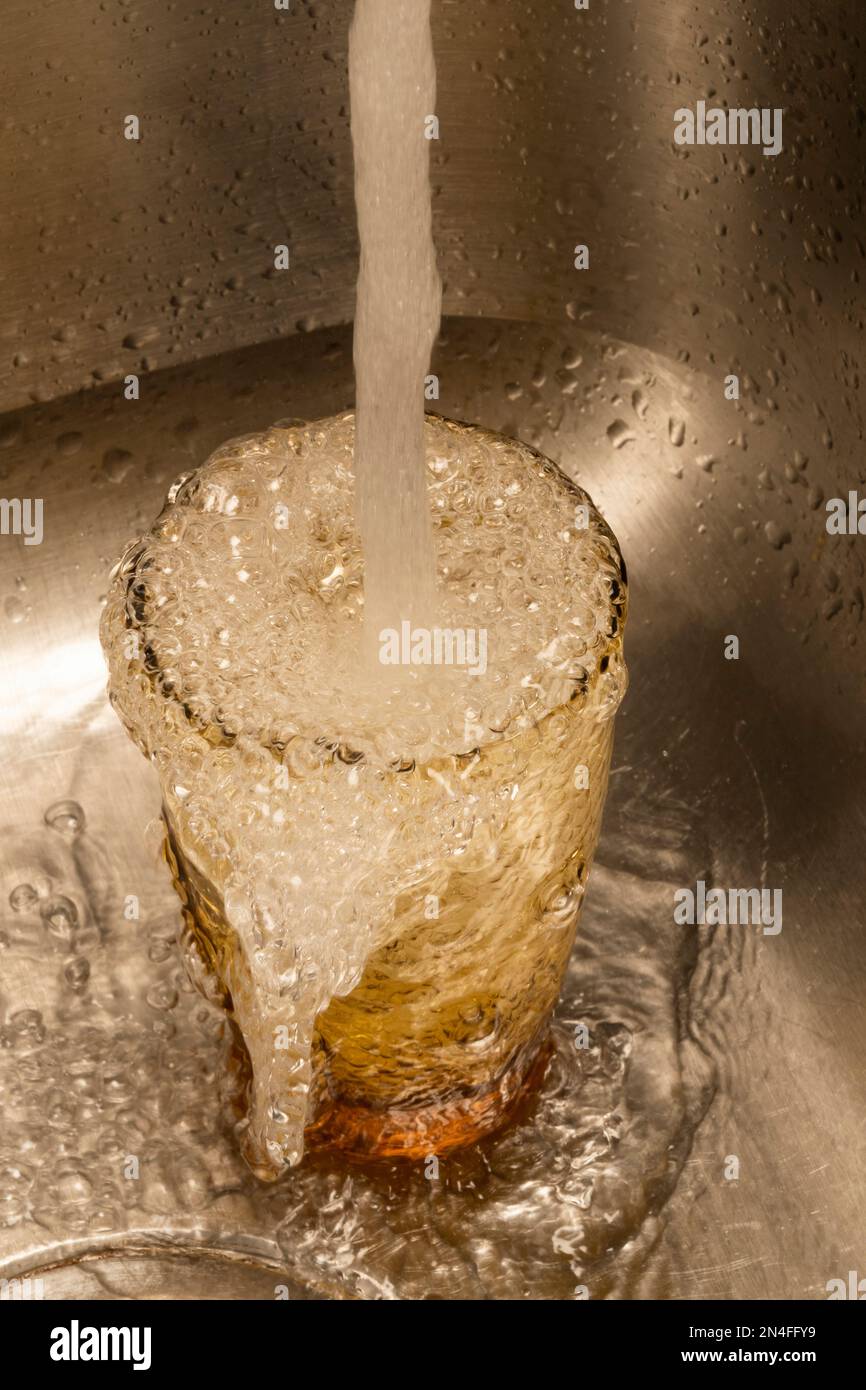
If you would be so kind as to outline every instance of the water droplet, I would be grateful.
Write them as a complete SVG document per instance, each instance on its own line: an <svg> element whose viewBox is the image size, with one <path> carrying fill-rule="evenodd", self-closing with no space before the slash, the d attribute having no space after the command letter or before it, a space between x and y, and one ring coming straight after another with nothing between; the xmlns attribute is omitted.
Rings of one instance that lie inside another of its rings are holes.
<svg viewBox="0 0 866 1390"><path fill-rule="evenodd" d="M123 347L132 350L140 350L158 340L160 336L160 329L154 326L128 333L123 340Z"/></svg>
<svg viewBox="0 0 866 1390"><path fill-rule="evenodd" d="M615 449L620 449L625 445L635 440L637 436L622 419L616 419L608 428L606 433L610 442Z"/></svg>
<svg viewBox="0 0 866 1390"><path fill-rule="evenodd" d="M21 427L20 420L15 419L10 421L4 421L0 426L0 448L7 448L12 447L19 442L21 435Z"/></svg>
<svg viewBox="0 0 866 1390"><path fill-rule="evenodd" d="M4 610L6 617L10 623L15 624L21 623L25 618L27 610L21 599L16 596L8 596L4 602Z"/></svg>
<svg viewBox="0 0 866 1390"><path fill-rule="evenodd" d="M790 531L776 523L771 521L765 524L764 531L769 544L776 550L780 550L792 540Z"/></svg>
<svg viewBox="0 0 866 1390"><path fill-rule="evenodd" d="M832 618L841 611L844 603L840 595L835 595L827 599L822 606L821 612L824 619L828 620Z"/></svg>
<svg viewBox="0 0 866 1390"><path fill-rule="evenodd" d="M104 454L101 466L102 472L109 481L115 484L122 482L132 465L133 457L132 452L119 448L111 448Z"/></svg>
<svg viewBox="0 0 866 1390"><path fill-rule="evenodd" d="M70 457L76 454L81 449L83 442L83 435L77 431L70 431L62 434L56 439L55 444L58 454L62 457Z"/></svg>

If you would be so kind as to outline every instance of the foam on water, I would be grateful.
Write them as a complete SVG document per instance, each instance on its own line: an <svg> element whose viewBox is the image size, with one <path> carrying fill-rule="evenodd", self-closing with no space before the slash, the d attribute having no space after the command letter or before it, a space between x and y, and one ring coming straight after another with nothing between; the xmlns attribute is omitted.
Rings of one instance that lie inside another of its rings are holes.
<svg viewBox="0 0 866 1390"><path fill-rule="evenodd" d="M561 704L586 714L588 741L599 748L598 794L603 796L607 744L590 732L613 715L625 688L618 643L624 597L621 560L613 537L585 494L533 450L485 431L431 418L426 423L427 493L434 524L444 624L487 630L489 663L482 674L455 667L400 668L396 677L368 678L362 656L364 569L353 507L353 416L345 415L308 426L271 430L220 448L200 470L176 484L151 533L129 547L115 573L101 630L111 669L110 696L125 725L160 772L167 817L195 870L220 893L225 915L244 947L231 964L230 991L252 1061L253 1091L247 1150L258 1169L276 1171L300 1159L311 1085L311 1046L316 1018L332 997L350 993L393 922L395 900L455 860L485 862L513 809L527 755L523 734ZM478 747L501 747L496 773L474 774ZM575 768L562 766L554 774L568 786ZM285 1046L274 1051L275 1029L288 1030Z"/></svg>
<svg viewBox="0 0 866 1390"><path fill-rule="evenodd" d="M281 750L293 740L324 741L384 767L469 751L527 728L583 684L610 636L611 583L617 584L619 558L609 531L587 497L539 454L500 435L427 417L427 494L435 525L442 630L475 634L475 649L486 651L486 665L384 665L371 678L360 659L366 572L353 507L353 417L349 414L301 428L275 429L221 446L202 469L172 490L167 507L143 547L129 551L137 573L128 603L130 620L143 623L143 634L160 688L190 705L196 726L215 728L223 740L243 735Z"/></svg>

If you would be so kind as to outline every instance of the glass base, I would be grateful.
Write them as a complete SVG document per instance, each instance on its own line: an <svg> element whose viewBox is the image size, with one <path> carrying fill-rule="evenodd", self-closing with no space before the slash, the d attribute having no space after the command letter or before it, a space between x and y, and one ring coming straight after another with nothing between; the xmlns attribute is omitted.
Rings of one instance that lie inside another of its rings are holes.
<svg viewBox="0 0 866 1390"><path fill-rule="evenodd" d="M474 1143L513 1122L541 1083L553 1048L546 1035L525 1048L500 1079L480 1093L452 1098L436 1104L378 1110L345 1104L336 1099L323 1107L313 1124L304 1131L307 1150L333 1149L352 1159L399 1158L417 1160L445 1154Z"/></svg>

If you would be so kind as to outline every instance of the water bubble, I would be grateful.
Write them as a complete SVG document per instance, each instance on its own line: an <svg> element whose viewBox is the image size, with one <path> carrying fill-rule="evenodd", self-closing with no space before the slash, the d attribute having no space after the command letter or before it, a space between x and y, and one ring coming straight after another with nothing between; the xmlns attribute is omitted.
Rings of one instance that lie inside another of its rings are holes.
<svg viewBox="0 0 866 1390"><path fill-rule="evenodd" d="M616 1147L621 1140L624 1126L624 1121L622 1116L616 1112L603 1117L602 1126L604 1136L611 1148Z"/></svg>
<svg viewBox="0 0 866 1390"><path fill-rule="evenodd" d="M596 1036L601 1044L607 1070L617 1070L622 1068L628 1060L633 1050L634 1040L632 1031L624 1024L604 1021L596 1029Z"/></svg>
<svg viewBox="0 0 866 1390"><path fill-rule="evenodd" d="M84 957L76 957L64 966L64 977L69 987L76 992L84 991L89 981L91 972L90 962Z"/></svg>
<svg viewBox="0 0 866 1390"><path fill-rule="evenodd" d="M175 934L172 930L171 936L165 935L153 934L148 944L148 958L154 963L162 963L171 957L175 949Z"/></svg>
<svg viewBox="0 0 866 1390"><path fill-rule="evenodd" d="M51 899L40 908L40 914L52 936L64 941L70 942L79 924L79 917L78 910L74 902L65 896L58 896Z"/></svg>
<svg viewBox="0 0 866 1390"><path fill-rule="evenodd" d="M153 1009L159 1011L169 1011L175 1008L179 999L178 991L166 982L159 982L148 990L145 997L148 1005Z"/></svg>
<svg viewBox="0 0 866 1390"><path fill-rule="evenodd" d="M568 928L574 923L585 887L579 878L572 883L560 883L551 890L542 904L542 912L546 925L556 929Z"/></svg>
<svg viewBox="0 0 866 1390"><path fill-rule="evenodd" d="M8 1032L13 1041L13 1045L17 1042L28 1044L41 1044L45 1039L46 1031L42 1015L38 1010L26 1008L19 1010L12 1014L7 1023Z"/></svg>
<svg viewBox="0 0 866 1390"><path fill-rule="evenodd" d="M482 1051L492 1044L500 1030L500 1017L498 1007L493 1003L473 1000L458 1008L458 1023L455 1032L455 1039L460 1045L475 1051Z"/></svg>
<svg viewBox="0 0 866 1390"><path fill-rule="evenodd" d="M62 834L74 837L84 829L86 823L84 811L76 801L67 799L55 802L45 811L44 820L48 826Z"/></svg>
<svg viewBox="0 0 866 1390"><path fill-rule="evenodd" d="M27 1216L30 1203L30 1193L35 1179L32 1170L16 1163L10 1163L0 1168L0 1228L8 1228L17 1224Z"/></svg>
<svg viewBox="0 0 866 1390"><path fill-rule="evenodd" d="M30 913L36 911L39 900L39 896L35 888L29 884L20 884L13 889L9 897L10 906L17 913Z"/></svg>
<svg viewBox="0 0 866 1390"><path fill-rule="evenodd" d="M93 1195L93 1185L88 1175L82 1168L70 1167L58 1173L55 1179L54 1192L58 1201L63 1204L75 1204L88 1201Z"/></svg>

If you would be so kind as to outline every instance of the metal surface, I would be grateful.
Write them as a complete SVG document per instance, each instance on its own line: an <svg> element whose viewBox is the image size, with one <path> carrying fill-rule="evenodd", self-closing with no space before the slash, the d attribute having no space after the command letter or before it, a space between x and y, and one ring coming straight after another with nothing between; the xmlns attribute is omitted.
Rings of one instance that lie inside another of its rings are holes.
<svg viewBox="0 0 866 1390"><path fill-rule="evenodd" d="M722 886L782 888L785 926L777 937L746 926L696 933L684 1077L705 1058L714 1096L676 1187L643 1227L644 1257L625 1294L696 1298L824 1297L827 1282L866 1261L861 1102L866 1045L863 999L863 537L828 536L823 501L864 485L863 422L862 14L860 4L794 5L593 4L589 10L441 2L437 34L442 139L435 155L437 237L451 311L533 321L523 326L448 323L439 356L443 411L523 436L561 462L587 487L620 538L631 575L630 694L620 717L613 798L600 857L614 872L637 872L688 887L708 864ZM159 945L177 915L164 875L142 849L142 827L157 811L156 784L106 708L96 626L106 574L124 542L152 519L168 483L223 439L287 416L315 417L351 404L350 352L345 332L266 343L230 358L209 355L350 314L355 264L344 66L346 6L297 6L284 20L238 5L229 22L184 5L167 15L149 4L108 17L83 3L50 19L11 5L3 60L11 69L3 239L14 274L4 294L0 482L4 496L45 498L44 544L1 537L4 871L15 870L22 836L53 837L42 816L61 797L81 803L98 850L74 870L89 885L83 896L109 933L138 933L144 944L100 990L128 992L130 1019L153 1031L140 1000L172 970ZM278 1251L259 1238L265 1221L234 1167L229 1143L214 1137L207 1200L176 1164L180 1107L153 1118L166 1162L147 1237L185 1212L189 1243L264 1261L264 1295ZM774 161L751 150L676 148L672 112L699 99L785 107L785 149ZM17 1182L4 1172L3 1270L40 1268L73 1239L76 1180L65 1185L56 1228L27 1222ZM12 979L5 952L1 1027L25 1004L50 1016L59 1007L53 967ZM142 400L125 401L117 383L78 398L54 399L100 375L112 383L147 358L154 367L206 358L172 373L142 374ZM57 1120L71 1160L86 1161L91 1094L82 1079L74 1114ZM697 834L682 860L654 841L653 827L675 805ZM117 132L122 116L143 107L157 130L130 149ZM602 878L589 891L587 922L617 919ZM291 241L293 271L267 276L269 248ZM203 1296L198 1282L163 1276L163 1296ZM169 1026L152 1065L178 1065ZM575 243L590 245L591 271L572 269ZM123 899L140 897L142 923L124 922ZM741 375L742 400L724 399L726 373ZM222 1267L204 1259L201 1280L212 1291ZM740 660L724 660L726 635L740 637ZM653 929L660 941L671 925L660 912Z"/></svg>

